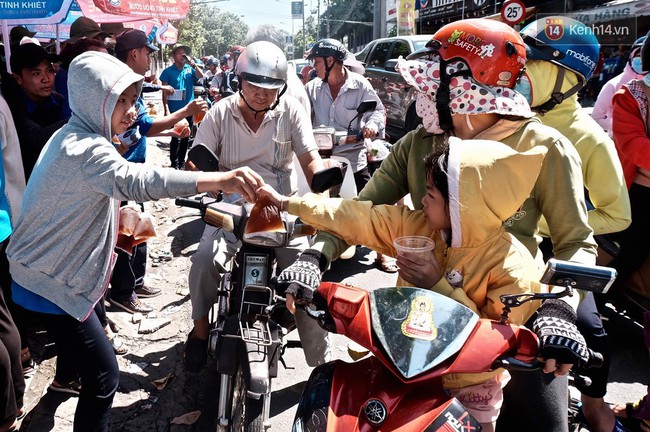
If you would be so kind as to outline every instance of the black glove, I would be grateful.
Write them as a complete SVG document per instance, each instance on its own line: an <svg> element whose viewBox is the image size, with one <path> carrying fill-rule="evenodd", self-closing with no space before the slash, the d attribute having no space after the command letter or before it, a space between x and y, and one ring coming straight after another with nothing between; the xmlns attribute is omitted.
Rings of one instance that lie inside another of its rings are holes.
<svg viewBox="0 0 650 432"><path fill-rule="evenodd" d="M554 299L545 301L538 310L538 315L533 325L533 329L536 333L541 343L541 356L545 359L554 359L560 364L586 364L589 359L589 352L584 338L575 325L576 319L576 314L570 306L563 301Z"/></svg>
<svg viewBox="0 0 650 432"><path fill-rule="evenodd" d="M280 288L286 287L286 294L291 294L296 298L311 303L313 299L313 293L319 286L321 282L321 267L327 267L320 264L325 261L325 257L318 251L314 249L306 249L292 265L283 270L277 278L277 283Z"/></svg>

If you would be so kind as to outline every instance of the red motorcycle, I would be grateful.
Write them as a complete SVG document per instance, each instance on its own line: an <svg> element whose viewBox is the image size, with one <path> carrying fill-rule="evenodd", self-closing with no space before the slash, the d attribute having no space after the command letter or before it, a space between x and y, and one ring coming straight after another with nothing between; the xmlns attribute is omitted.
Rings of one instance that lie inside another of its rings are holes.
<svg viewBox="0 0 650 432"><path fill-rule="evenodd" d="M343 334L368 349L372 355L351 364L339 360L317 367L312 373L300 400L292 430L296 432L357 431L460 432L481 431L481 426L456 399L448 395L443 388L441 376L451 373L479 373L501 368L539 369L540 365L536 358L540 346L536 334L524 327L507 323L509 310L531 300L558 298L572 294L574 288L605 293L614 281L617 272L609 268L550 260L542 280L544 284L565 287L563 292L501 296L505 308L500 321L481 319L468 308L449 298L424 289L399 287L383 288L369 292L360 288L329 282L321 284L314 299L315 310L304 308L323 328L335 333ZM591 352L590 367L603 360L599 354Z"/></svg>

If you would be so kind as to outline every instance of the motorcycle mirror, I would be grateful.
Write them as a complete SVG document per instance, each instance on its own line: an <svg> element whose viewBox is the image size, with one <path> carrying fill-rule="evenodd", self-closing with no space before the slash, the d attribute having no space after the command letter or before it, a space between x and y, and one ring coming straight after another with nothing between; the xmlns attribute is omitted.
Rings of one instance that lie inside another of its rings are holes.
<svg viewBox="0 0 650 432"><path fill-rule="evenodd" d="M215 172L219 170L219 159L213 151L203 144L197 144L195 143L188 152L187 157L200 171L209 172Z"/></svg>
<svg viewBox="0 0 650 432"><path fill-rule="evenodd" d="M348 132L352 131L351 130L351 126L353 122L367 112L372 111L376 109L377 103L376 101L363 101L358 105L357 110L357 114L350 122L348 126Z"/></svg>
<svg viewBox="0 0 650 432"><path fill-rule="evenodd" d="M315 173L312 179L311 186L311 191L315 193L321 193L333 187L341 185L343 182L343 171L341 167L337 166L323 169Z"/></svg>
<svg viewBox="0 0 650 432"><path fill-rule="evenodd" d="M598 293L606 293L616 279L617 273L615 269L609 267L584 265L579 263L550 259L547 263L546 269L540 281L544 284L570 288Z"/></svg>
<svg viewBox="0 0 650 432"><path fill-rule="evenodd" d="M357 108L357 112L359 116L367 112L375 110L377 106L377 102L375 101L362 101Z"/></svg>

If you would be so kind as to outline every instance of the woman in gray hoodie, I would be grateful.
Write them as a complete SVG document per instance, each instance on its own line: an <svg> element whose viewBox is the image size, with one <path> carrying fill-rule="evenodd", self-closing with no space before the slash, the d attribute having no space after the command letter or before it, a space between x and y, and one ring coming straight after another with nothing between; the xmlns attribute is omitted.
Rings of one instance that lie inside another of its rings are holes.
<svg viewBox="0 0 650 432"><path fill-rule="evenodd" d="M112 136L125 131L135 119L134 104L140 92L143 78L120 61L104 53L88 52L79 56L71 63L69 71L69 97L73 115L68 123L54 134L43 149L26 189L21 216L17 223L7 252L14 280L12 294L15 302L30 310L41 313L46 327L54 339L59 356L78 365L82 386L74 422L74 432L108 431L110 407L119 382L119 371L114 352L94 311L94 305L101 300L107 287L114 259L119 202L130 200L139 202L219 190L241 194L250 201L254 200L256 189L263 184L262 178L250 169L244 168L222 173L200 173L157 168L129 162L120 156L111 142Z"/></svg>

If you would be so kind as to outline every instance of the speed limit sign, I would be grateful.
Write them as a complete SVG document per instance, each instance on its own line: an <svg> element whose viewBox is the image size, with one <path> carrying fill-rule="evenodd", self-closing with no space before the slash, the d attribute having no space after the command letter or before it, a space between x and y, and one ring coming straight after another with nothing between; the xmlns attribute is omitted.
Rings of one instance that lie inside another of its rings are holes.
<svg viewBox="0 0 650 432"><path fill-rule="evenodd" d="M511 25L515 25L523 21L525 13L525 6L523 2L519 0L507 0L503 5L501 9L501 16L503 21Z"/></svg>

